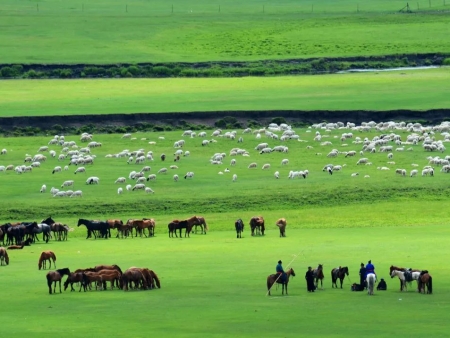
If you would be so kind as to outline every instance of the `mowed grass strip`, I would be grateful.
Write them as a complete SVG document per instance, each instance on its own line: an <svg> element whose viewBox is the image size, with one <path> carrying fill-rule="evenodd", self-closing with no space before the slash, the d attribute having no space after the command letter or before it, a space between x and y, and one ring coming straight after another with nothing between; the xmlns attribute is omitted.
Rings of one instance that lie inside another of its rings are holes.
<svg viewBox="0 0 450 338"><path fill-rule="evenodd" d="M256 77L209 79L124 79L90 80L16 80L0 81L0 91L4 94L0 98L0 116L40 116L102 114L152 112L226 111L233 110L380 110L407 109L423 110L450 107L447 85L450 79L450 69L445 67L437 69L356 74L341 74L316 76Z"/></svg>
<svg viewBox="0 0 450 338"><path fill-rule="evenodd" d="M0 13L2 21L0 63L95 63L179 62L252 60L342 56L358 56L414 53L449 52L447 17L437 11L445 9L444 2L422 0L410 5L412 10L421 12L410 15L397 13L407 5L403 0L373 2L365 0L334 1L330 0L314 1L252 1L244 3L235 0L213 1L176 0L168 3L161 0L149 2L140 0L118 1L107 0L62 2L53 0L38 3L26 1L4 0L0 5Z"/></svg>
<svg viewBox="0 0 450 338"><path fill-rule="evenodd" d="M320 229L288 230L287 237L280 239L273 229L264 237L253 238L246 232L243 239L236 239L233 231L213 232L205 236L195 236L189 239L172 239L159 235L152 239L98 240L70 239L63 243L35 244L22 250L10 251L10 265L0 267L3 282L8 293L8 308L2 312L2 333L9 336L24 335L42 337L62 332L71 337L85 337L87 332L94 331L101 335L127 336L168 335L172 337L189 337L203 335L222 337L233 335L240 337L268 336L298 337L299 332L313 332L318 336L348 337L353 336L386 336L391 334L393 326L402 331L408 331L410 337L420 337L424 335L445 336L450 300L450 294L446 281L450 277L447 270L442 268L446 261L445 248L449 230L447 226L436 226L356 229ZM44 249L56 252L58 268L68 267L72 270L103 264L117 264L124 270L132 266L149 267L160 276L162 288L150 291L131 291L113 290L80 292L66 292L49 295L45 275L47 271L39 271L37 265L39 255ZM387 272L391 264L429 270L433 277L434 295L421 295L416 292L416 283L412 283L407 292L400 292L398 278L390 279ZM375 265L378 277L387 280L388 290L370 297L364 292L350 292L351 282L359 282L358 269L361 262L367 263L370 258ZM289 283L289 296L281 297L281 289L274 287L271 296L266 296L266 276L274 272L276 263L280 258L286 268L289 262L297 275ZM311 294L307 292L304 277L307 266L316 266L320 263L324 265L324 289ZM330 270L338 266L349 266L350 276L345 279L343 289L331 289ZM411 310L419 308L421 315L411 319ZM14 320L18 317L26 318L26 325L20 325Z"/></svg>

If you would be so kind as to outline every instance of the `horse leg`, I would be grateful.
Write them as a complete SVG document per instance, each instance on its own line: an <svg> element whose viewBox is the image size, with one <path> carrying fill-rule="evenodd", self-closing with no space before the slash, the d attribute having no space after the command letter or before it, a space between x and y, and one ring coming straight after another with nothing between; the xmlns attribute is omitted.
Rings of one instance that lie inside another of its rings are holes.
<svg viewBox="0 0 450 338"><path fill-rule="evenodd" d="M343 279L340 279L341 289L343 288Z"/></svg>

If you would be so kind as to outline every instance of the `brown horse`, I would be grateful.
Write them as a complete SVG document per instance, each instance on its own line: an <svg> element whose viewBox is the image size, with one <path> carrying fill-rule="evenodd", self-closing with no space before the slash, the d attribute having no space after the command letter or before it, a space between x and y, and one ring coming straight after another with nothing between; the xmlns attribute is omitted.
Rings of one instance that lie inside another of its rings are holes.
<svg viewBox="0 0 450 338"><path fill-rule="evenodd" d="M168 224L169 238L174 236L173 235L175 234L176 237L178 237L176 233L177 225L179 222L179 220L173 220Z"/></svg>
<svg viewBox="0 0 450 338"><path fill-rule="evenodd" d="M281 218L277 220L276 225L278 228L279 226L280 236L281 237L286 237L285 233L286 225L287 227L287 222L285 218Z"/></svg>
<svg viewBox="0 0 450 338"><path fill-rule="evenodd" d="M46 261L49 261L49 270L51 267L51 262L53 259L54 267L55 269L56 267L56 255L51 251L43 251L40 256L38 264L39 271L41 268L46 269Z"/></svg>
<svg viewBox="0 0 450 338"><path fill-rule="evenodd" d="M349 275L348 267L343 267L339 266L338 268L335 268L331 270L332 286L332 288L335 287L337 288L337 281L339 278L341 289L342 289L343 280L345 279L345 275Z"/></svg>
<svg viewBox="0 0 450 338"><path fill-rule="evenodd" d="M130 268L124 272L120 278L120 285L124 291L128 291L130 286L131 288L132 286L132 282L134 282L135 288L139 288L141 285L143 289L147 289L147 283L145 278L143 274L140 269L132 268Z"/></svg>
<svg viewBox="0 0 450 338"><path fill-rule="evenodd" d="M432 294L432 277L428 272L427 270L422 270L424 271L421 271L418 281L419 292L422 293L422 290L424 294L425 293L425 289L427 289L426 293L428 294Z"/></svg>
<svg viewBox="0 0 450 338"><path fill-rule="evenodd" d="M401 267L399 267L391 265L389 274L391 277L393 271L395 270L404 272L404 271L408 270L412 272L420 272L423 270L413 269L409 269ZM403 282L400 278L400 291L402 291L404 286Z"/></svg>
<svg viewBox="0 0 450 338"><path fill-rule="evenodd" d="M6 248L9 250L23 249L24 245L24 244L20 245L11 245Z"/></svg>
<svg viewBox="0 0 450 338"><path fill-rule="evenodd" d="M107 287L106 282L110 281L112 291L115 284L118 289L119 287L119 281L122 274L117 270L101 270L97 273L102 277L103 289L107 291Z"/></svg>
<svg viewBox="0 0 450 338"><path fill-rule="evenodd" d="M66 291L70 283L71 289L71 291L75 291L74 287L73 289L73 284L76 283L80 283L80 287L79 292L81 292L82 287L86 293L87 286L89 283L89 281L86 276L83 272L76 272L74 273L70 273L68 277L64 283L64 290Z"/></svg>
<svg viewBox="0 0 450 338"><path fill-rule="evenodd" d="M290 275L295 276L295 271L291 268L285 272L287 276L285 281L282 281L280 276L282 275L280 274L272 274L267 277L267 283L268 295L271 295L270 291L272 287L275 283L280 284L282 284L282 295L284 295L284 291L286 291L286 295L288 295L288 286Z"/></svg>
<svg viewBox="0 0 450 338"><path fill-rule="evenodd" d="M95 282L95 286L96 290L99 285L101 289L103 286L103 280L102 275L98 272L84 272L84 275L87 276L89 288L91 289L92 288L91 284L93 283L91 282Z"/></svg>
<svg viewBox="0 0 450 338"><path fill-rule="evenodd" d="M261 216L254 216L256 217L252 217L250 221L251 235L254 236L259 234L264 235L265 228L264 221L263 217Z"/></svg>
<svg viewBox="0 0 450 338"><path fill-rule="evenodd" d="M0 247L0 265L9 265L9 257L7 252L5 248L4 247Z"/></svg>
<svg viewBox="0 0 450 338"><path fill-rule="evenodd" d="M321 286L321 289L323 289L323 281L324 277L323 270L323 264L319 264L318 267L312 270L313 272L315 283L316 290L318 287L318 283L320 279Z"/></svg>
<svg viewBox="0 0 450 338"><path fill-rule="evenodd" d="M67 240L68 234L69 229L70 229L68 225L57 222L50 225L51 229L51 230L55 235L55 239L56 237L58 241L62 241Z"/></svg>
<svg viewBox="0 0 450 338"><path fill-rule="evenodd" d="M204 217L200 216L194 216L190 218L194 218L193 223L192 221L192 226L196 226L195 227L194 233L196 233L197 227L200 226L201 228L201 234L206 234L207 229L208 231L208 227L207 225Z"/></svg>
<svg viewBox="0 0 450 338"><path fill-rule="evenodd" d="M55 271L49 271L46 275L47 282L49 289L49 294L52 294L52 283L54 283L54 286L53 293L56 293L56 283L59 282L59 286L60 292L61 294L61 280L64 275L70 275L70 271L67 267L63 269L59 269Z"/></svg>
<svg viewBox="0 0 450 338"><path fill-rule="evenodd" d="M111 237L111 235L110 229L114 229L118 229L119 227L123 225L123 221L119 219L110 219L105 222L108 223L110 227L110 228L109 230L108 228L109 237ZM115 237L118 237L118 233L117 236Z"/></svg>
<svg viewBox="0 0 450 338"><path fill-rule="evenodd" d="M127 221L127 225L132 228L136 228L136 237L139 230L141 238L143 233L145 237L151 237L155 235L154 234L155 223L154 219L145 219L139 220L131 219ZM145 233L145 229L147 229L149 235L147 236Z"/></svg>
<svg viewBox="0 0 450 338"><path fill-rule="evenodd" d="M157 288L161 288L159 277L157 275L154 271L147 268L144 268L132 267L129 269L137 269L142 272L149 289L153 289L157 287Z"/></svg>

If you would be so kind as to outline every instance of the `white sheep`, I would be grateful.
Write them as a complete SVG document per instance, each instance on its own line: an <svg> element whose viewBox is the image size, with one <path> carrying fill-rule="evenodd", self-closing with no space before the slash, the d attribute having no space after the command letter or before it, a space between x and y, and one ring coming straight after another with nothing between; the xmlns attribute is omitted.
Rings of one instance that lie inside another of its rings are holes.
<svg viewBox="0 0 450 338"><path fill-rule="evenodd" d="M248 169L253 168L257 168L257 163L253 162L254 163L250 163L248 167Z"/></svg>
<svg viewBox="0 0 450 338"><path fill-rule="evenodd" d="M86 180L86 184L99 184L99 178L97 177L90 177Z"/></svg>
<svg viewBox="0 0 450 338"><path fill-rule="evenodd" d="M280 174L279 171L277 171L274 173L274 177L277 179L279 179Z"/></svg>
<svg viewBox="0 0 450 338"><path fill-rule="evenodd" d="M227 167L224 171L225 173L229 173L230 171Z"/></svg>
<svg viewBox="0 0 450 338"><path fill-rule="evenodd" d="M234 183L237 179L237 174L233 174L232 179L232 180Z"/></svg>
<svg viewBox="0 0 450 338"><path fill-rule="evenodd" d="M6 155L7 153L7 149L4 148L4 150L3 148L0 154L2 155Z"/></svg>
<svg viewBox="0 0 450 338"><path fill-rule="evenodd" d="M364 178L370 178L370 176L369 175L365 175Z"/></svg>
<svg viewBox="0 0 450 338"><path fill-rule="evenodd" d="M132 187L131 185L126 185L126 189L127 191L131 191Z"/></svg>
<svg viewBox="0 0 450 338"><path fill-rule="evenodd" d="M418 172L418 170L416 169L412 170L411 169L410 176L411 177L417 176Z"/></svg>
<svg viewBox="0 0 450 338"><path fill-rule="evenodd" d="M135 184L133 188L132 187L132 191L137 190L144 190L145 188L145 184L139 183L140 184Z"/></svg>
<svg viewBox="0 0 450 338"><path fill-rule="evenodd" d="M119 195L123 193L123 188L121 187L119 187L117 191L117 192Z"/></svg>
<svg viewBox="0 0 450 338"><path fill-rule="evenodd" d="M40 193L45 193L47 188L45 184L43 184L40 190Z"/></svg>
<svg viewBox="0 0 450 338"><path fill-rule="evenodd" d="M406 176L406 170L404 169L396 169L395 174L398 174L402 176Z"/></svg>
<svg viewBox="0 0 450 338"><path fill-rule="evenodd" d="M190 156L190 151L185 151L183 155L183 156L187 157Z"/></svg>
<svg viewBox="0 0 450 338"><path fill-rule="evenodd" d="M151 174L147 177L147 181L154 180L156 180L156 174Z"/></svg>
<svg viewBox="0 0 450 338"><path fill-rule="evenodd" d="M53 193L53 197L64 197L66 196L66 192L64 191L60 191L56 192L54 195Z"/></svg>
<svg viewBox="0 0 450 338"><path fill-rule="evenodd" d="M64 171L68 171L69 167L67 165L64 167Z"/></svg>
<svg viewBox="0 0 450 338"><path fill-rule="evenodd" d="M138 177L138 180L137 178L136 183L143 183L147 180L145 176L141 176L143 177Z"/></svg>
<svg viewBox="0 0 450 338"><path fill-rule="evenodd" d="M193 178L194 176L194 172L187 172L185 176L184 177L185 179L189 178Z"/></svg>
<svg viewBox="0 0 450 338"><path fill-rule="evenodd" d="M289 161L288 159L284 159L281 161L281 165L286 165L290 162Z"/></svg>
<svg viewBox="0 0 450 338"><path fill-rule="evenodd" d="M173 176L173 180L176 182L178 182L179 178L180 177L176 174L174 175Z"/></svg>
<svg viewBox="0 0 450 338"><path fill-rule="evenodd" d="M124 183L126 182L126 178L124 177L119 177L115 182L115 184L120 183Z"/></svg>
<svg viewBox="0 0 450 338"><path fill-rule="evenodd" d="M168 170L166 169L168 168L162 168L156 173L160 174L164 174L162 173L166 174Z"/></svg>
<svg viewBox="0 0 450 338"><path fill-rule="evenodd" d="M80 190L76 190L78 191L74 191L72 195L70 196L71 198L74 197L82 197L82 191Z"/></svg>
<svg viewBox="0 0 450 338"><path fill-rule="evenodd" d="M79 167L75 170L74 174L80 173L82 172L86 172L86 171L85 167Z"/></svg>
<svg viewBox="0 0 450 338"><path fill-rule="evenodd" d="M353 173L352 172L351 177L355 177L359 175L359 173Z"/></svg>
<svg viewBox="0 0 450 338"><path fill-rule="evenodd" d="M61 188L68 187L68 186L72 186L74 185L74 181L72 180L67 180L66 182L65 180L61 186Z"/></svg>
<svg viewBox="0 0 450 338"><path fill-rule="evenodd" d="M209 144L209 141L207 140L203 140L202 142L202 146L205 146Z"/></svg>
<svg viewBox="0 0 450 338"><path fill-rule="evenodd" d="M170 169L178 169L178 166L174 165L172 165L171 164Z"/></svg>
<svg viewBox="0 0 450 338"><path fill-rule="evenodd" d="M232 159L230 163L231 166L235 166L236 164L236 159Z"/></svg>
<svg viewBox="0 0 450 338"><path fill-rule="evenodd" d="M154 191L149 187L145 187L145 193L149 194L150 193L154 194Z"/></svg>
<svg viewBox="0 0 450 338"><path fill-rule="evenodd" d="M61 172L62 169L61 166L57 166L53 169L52 174L53 174L57 172Z"/></svg>

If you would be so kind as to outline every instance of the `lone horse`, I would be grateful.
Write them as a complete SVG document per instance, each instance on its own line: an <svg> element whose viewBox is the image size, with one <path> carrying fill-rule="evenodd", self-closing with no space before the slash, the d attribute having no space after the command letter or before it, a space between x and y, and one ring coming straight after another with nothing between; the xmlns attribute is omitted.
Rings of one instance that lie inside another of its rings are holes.
<svg viewBox="0 0 450 338"><path fill-rule="evenodd" d="M0 265L9 265L9 257L7 251L4 247L0 247Z"/></svg>
<svg viewBox="0 0 450 338"><path fill-rule="evenodd" d="M323 264L319 264L317 268L313 269L314 283L317 290L318 287L318 285L319 279L321 284L321 289L323 289L323 281L324 277L323 270Z"/></svg>
<svg viewBox="0 0 450 338"><path fill-rule="evenodd" d="M340 267L332 269L331 273L332 283L332 288L335 287L337 288L337 281L339 278L340 282L340 288L342 289L343 282L345 278L345 275L349 276L349 274L348 267Z"/></svg>
<svg viewBox="0 0 450 338"><path fill-rule="evenodd" d="M53 261L54 267L55 269L56 267L56 255L51 251L43 251L40 256L38 264L39 271L41 268L46 269L46 262L49 261L49 270L51 267L51 261Z"/></svg>
<svg viewBox="0 0 450 338"><path fill-rule="evenodd" d="M235 221L235 227L237 235L237 238L242 238L242 233L244 230L244 224L242 220L243 219L239 219Z"/></svg>
<svg viewBox="0 0 450 338"><path fill-rule="evenodd" d="M280 237L286 237L285 230L286 230L287 222L285 218L281 218L277 220L276 225L279 228L280 232Z"/></svg>
<svg viewBox="0 0 450 338"><path fill-rule="evenodd" d="M419 281L418 279L419 287L419 292L422 293L422 289L424 294L425 292L425 286L427 289L427 294L432 294L432 277L428 272L427 270L424 270L420 272Z"/></svg>
<svg viewBox="0 0 450 338"><path fill-rule="evenodd" d="M373 295L374 293L374 288L376 277L377 276L373 273L368 273L366 277L367 283L368 295Z"/></svg>
<svg viewBox="0 0 450 338"><path fill-rule="evenodd" d="M59 282L59 285L60 293L62 293L61 288L61 280L64 275L70 276L70 272L69 268L62 268L64 269L59 269L55 271L49 271L46 276L47 282L49 289L49 294L52 294L52 283L54 283L54 286L53 293L56 293L56 283Z"/></svg>
<svg viewBox="0 0 450 338"><path fill-rule="evenodd" d="M281 274L272 274L267 277L267 283L268 295L271 295L270 291L272 287L275 283L280 284L282 284L282 295L284 295L284 291L286 291L286 295L288 295L288 286L290 275L295 276L295 271L291 268L285 272L286 274L286 280L284 281L281 280L282 276Z"/></svg>

